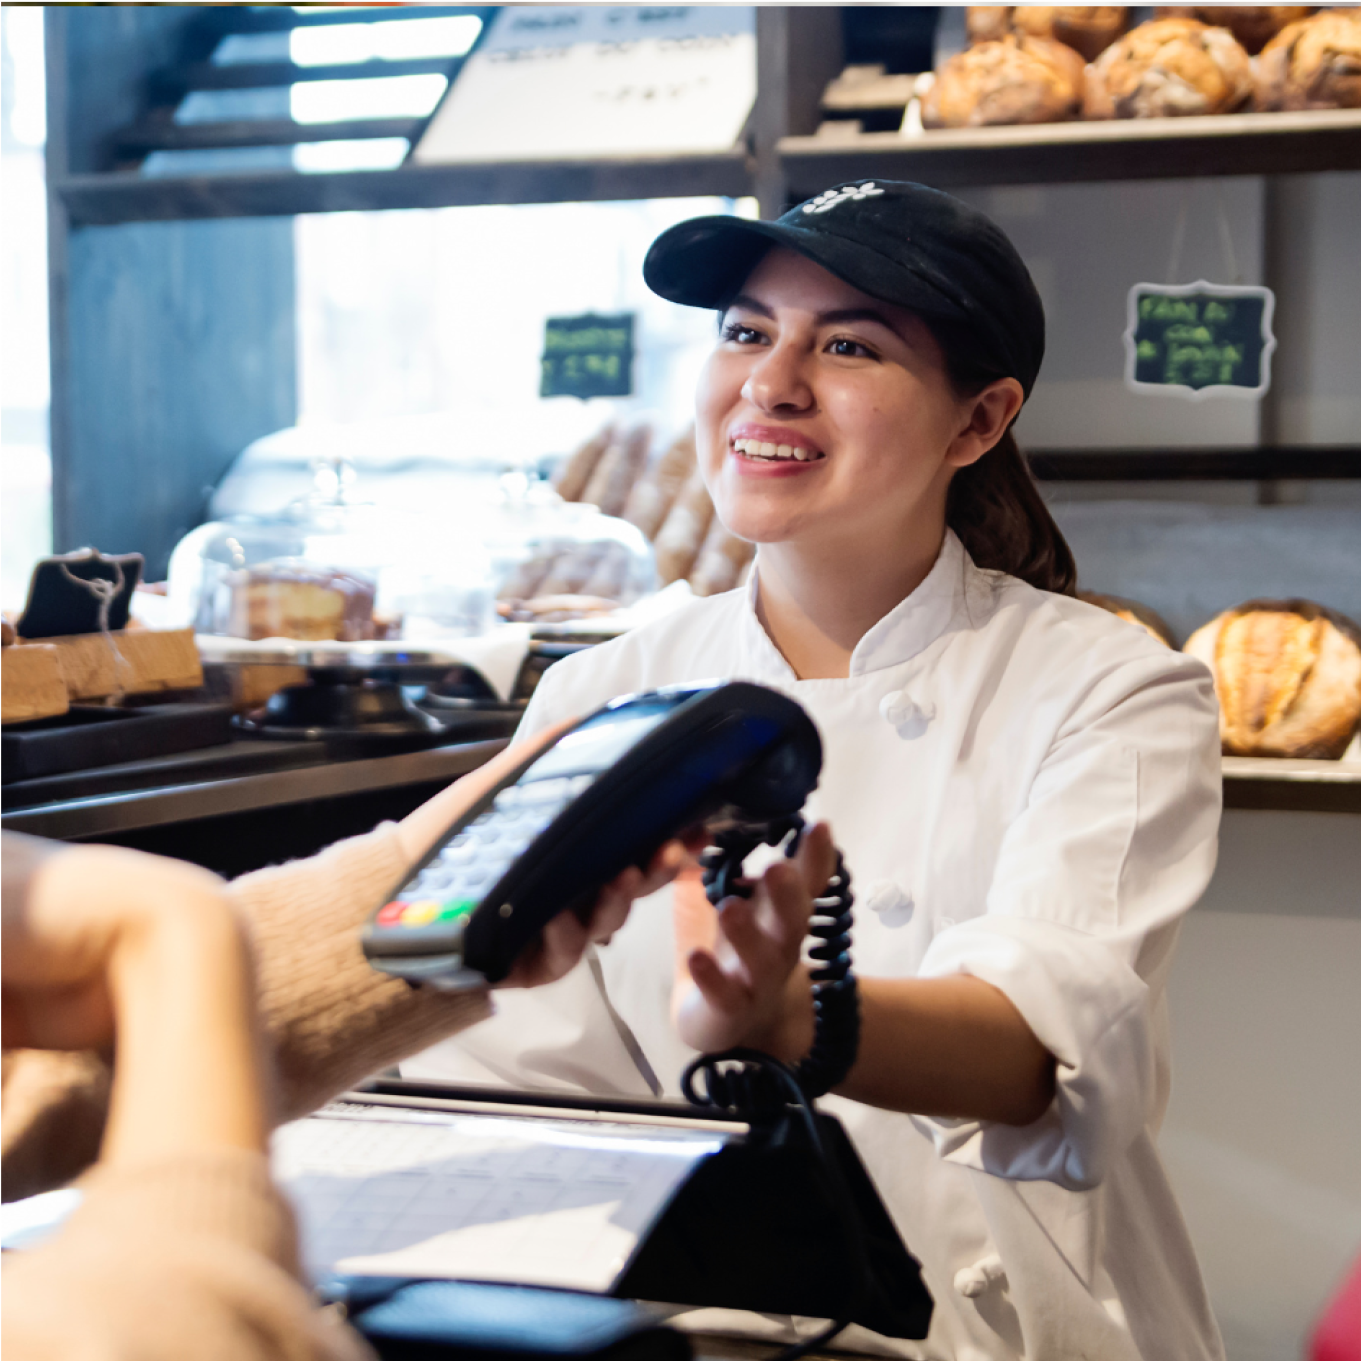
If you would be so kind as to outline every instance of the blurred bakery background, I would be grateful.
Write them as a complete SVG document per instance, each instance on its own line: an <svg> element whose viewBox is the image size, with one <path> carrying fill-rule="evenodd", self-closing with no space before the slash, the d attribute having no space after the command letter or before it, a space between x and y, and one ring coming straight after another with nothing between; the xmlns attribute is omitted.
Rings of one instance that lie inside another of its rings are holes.
<svg viewBox="0 0 1361 1361"><path fill-rule="evenodd" d="M230 874L312 849L405 811L500 747L546 667L664 610L744 582L753 553L718 524L696 469L689 409L714 320L656 299L640 280L646 245L669 224L703 212L768 216L843 179L912 178L959 193L1000 221L1025 256L1048 310L1049 352L1018 433L1094 599L1210 664L1223 706L1226 806L1220 871L1185 928L1172 993L1178 1075L1163 1140L1233 1361L1303 1356L1314 1318L1361 1247L1361 1073L1353 1054L1361 1020L1361 322L1361 9L1257 6L1162 7L321 7L3 7L3 532L4 826L176 853ZM1256 387L1129 383L1130 290L1195 284L1272 290L1270 380Z"/></svg>

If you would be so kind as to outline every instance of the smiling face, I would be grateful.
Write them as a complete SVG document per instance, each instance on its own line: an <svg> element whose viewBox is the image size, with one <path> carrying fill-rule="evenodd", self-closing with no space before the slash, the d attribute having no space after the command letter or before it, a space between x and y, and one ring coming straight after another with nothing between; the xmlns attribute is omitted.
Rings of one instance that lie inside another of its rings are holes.
<svg viewBox="0 0 1361 1361"><path fill-rule="evenodd" d="M761 260L721 319L720 339L702 372L697 395L697 440L701 466L719 516L731 532L756 543L807 546L823 553L843 547L854 556L903 544L905 538L937 545L943 532L946 493L953 470L979 457L988 446L968 437L978 399L957 395L949 381L939 347L922 320L906 310L878 302L795 252L776 247Z"/></svg>

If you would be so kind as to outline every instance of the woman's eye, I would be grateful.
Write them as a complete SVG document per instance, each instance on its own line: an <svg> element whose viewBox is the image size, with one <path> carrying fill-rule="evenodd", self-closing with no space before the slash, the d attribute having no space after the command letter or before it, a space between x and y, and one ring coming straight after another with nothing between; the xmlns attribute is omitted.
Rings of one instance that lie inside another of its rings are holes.
<svg viewBox="0 0 1361 1361"><path fill-rule="evenodd" d="M873 351L860 342L846 338L839 338L830 342L828 346L828 353L841 357L870 358L876 357Z"/></svg>
<svg viewBox="0 0 1361 1361"><path fill-rule="evenodd" d="M743 345L759 344L764 338L762 333L755 329L739 322L730 322L724 326L722 336L724 340Z"/></svg>

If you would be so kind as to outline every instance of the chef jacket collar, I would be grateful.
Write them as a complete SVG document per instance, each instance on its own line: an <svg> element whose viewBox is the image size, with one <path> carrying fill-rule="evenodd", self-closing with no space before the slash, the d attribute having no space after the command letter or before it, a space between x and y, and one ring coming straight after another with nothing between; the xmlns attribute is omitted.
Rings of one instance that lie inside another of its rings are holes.
<svg viewBox="0 0 1361 1361"><path fill-rule="evenodd" d="M963 608L970 577L977 571L955 532L947 529L937 561L920 585L865 633L852 653L848 677L855 678L911 660L947 631L955 617ZM798 679L761 625L756 609L758 568L751 573L747 589L745 617L746 650L754 672L765 673L788 684Z"/></svg>

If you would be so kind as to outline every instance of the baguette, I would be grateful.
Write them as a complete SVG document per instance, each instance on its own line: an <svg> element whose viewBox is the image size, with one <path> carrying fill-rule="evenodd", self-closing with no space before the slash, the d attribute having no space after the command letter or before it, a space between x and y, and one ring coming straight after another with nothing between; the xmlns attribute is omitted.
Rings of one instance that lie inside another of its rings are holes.
<svg viewBox="0 0 1361 1361"><path fill-rule="evenodd" d="M608 423L593 436L577 448L559 467L552 480L553 487L565 501L580 501L598 462L614 439L615 429L613 423Z"/></svg>
<svg viewBox="0 0 1361 1361"><path fill-rule="evenodd" d="M714 509L700 471L697 467L687 480L665 520L655 542L657 571L661 585L665 586L676 580L688 577L703 545L714 515Z"/></svg>
<svg viewBox="0 0 1361 1361"><path fill-rule="evenodd" d="M652 432L649 425L641 424L617 434L597 464L581 497L582 501L597 505L605 515L618 516L623 510L633 487L645 465Z"/></svg>
<svg viewBox="0 0 1361 1361"><path fill-rule="evenodd" d="M694 431L692 426L676 438L653 467L634 484L623 512L623 518L633 524L650 540L654 540L665 519L696 463Z"/></svg>
<svg viewBox="0 0 1361 1361"><path fill-rule="evenodd" d="M730 533L715 515L689 577L691 587L697 596L708 596L728 591L736 588L743 569L755 554L755 545Z"/></svg>

